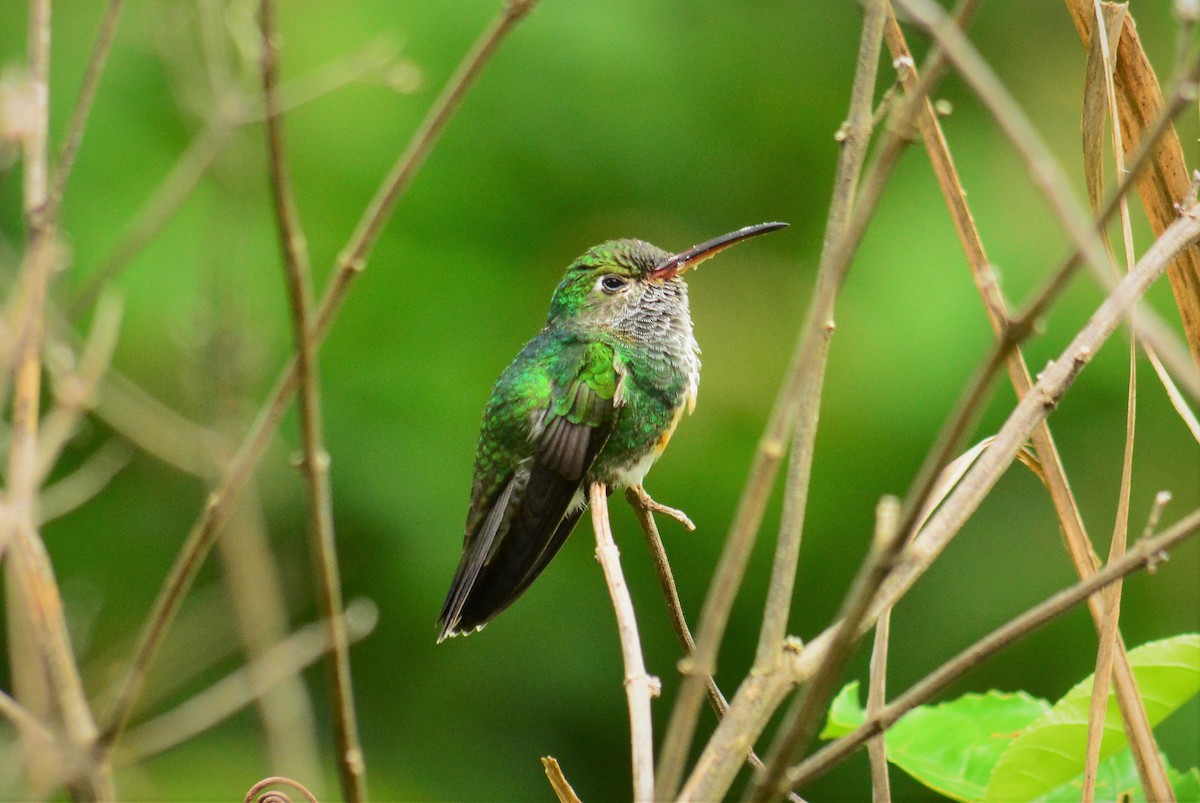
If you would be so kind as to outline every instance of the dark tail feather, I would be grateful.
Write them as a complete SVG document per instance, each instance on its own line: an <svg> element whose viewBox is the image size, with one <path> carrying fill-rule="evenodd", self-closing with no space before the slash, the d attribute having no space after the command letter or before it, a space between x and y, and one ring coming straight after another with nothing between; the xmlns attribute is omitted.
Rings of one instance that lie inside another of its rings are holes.
<svg viewBox="0 0 1200 803"><path fill-rule="evenodd" d="M517 581L513 583L513 574L502 570L493 572L490 565L479 576L460 613L458 625L449 635L470 633L482 627L518 599L543 570L557 553L579 520L582 511L569 514L563 519L534 561Z"/></svg>
<svg viewBox="0 0 1200 803"><path fill-rule="evenodd" d="M545 467L534 467L517 503L518 507L505 531L499 531L507 517L498 509L511 503L513 481L497 501L481 528L480 536L474 539L464 555L439 619L441 628L439 642L450 636L470 633L480 628L516 600L549 563L576 524L583 510L567 513L580 484L578 480L572 481Z"/></svg>

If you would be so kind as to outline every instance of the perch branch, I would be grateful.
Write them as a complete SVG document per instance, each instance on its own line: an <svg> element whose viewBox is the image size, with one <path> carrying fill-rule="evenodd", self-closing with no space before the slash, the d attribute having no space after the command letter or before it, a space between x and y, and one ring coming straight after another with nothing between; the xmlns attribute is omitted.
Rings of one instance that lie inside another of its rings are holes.
<svg viewBox="0 0 1200 803"><path fill-rule="evenodd" d="M626 497L633 510L645 536L671 622L684 654L684 661L694 660L695 643L684 614L671 567L652 513L657 511L674 518L690 530L695 530L694 524L681 512L658 504L647 495L642 487L626 488ZM710 704L718 720L724 717L729 708L727 700L712 676L707 678L707 690ZM758 755L750 749L746 762L757 771L765 767ZM794 803L803 803L797 795L790 795Z"/></svg>
<svg viewBox="0 0 1200 803"><path fill-rule="evenodd" d="M606 485L594 482L589 488L589 500L597 545L596 556L602 568L616 616L625 671L625 685L630 716L634 803L647 803L654 800L654 770L651 701L661 690L659 680L646 672L632 601L620 567L619 552L612 536L608 513Z"/></svg>

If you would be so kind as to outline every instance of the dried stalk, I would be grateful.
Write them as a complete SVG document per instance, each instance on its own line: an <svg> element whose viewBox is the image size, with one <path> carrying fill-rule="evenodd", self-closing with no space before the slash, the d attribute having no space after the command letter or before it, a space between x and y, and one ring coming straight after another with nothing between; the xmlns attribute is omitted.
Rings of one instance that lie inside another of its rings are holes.
<svg viewBox="0 0 1200 803"><path fill-rule="evenodd" d="M541 759L546 775L555 794L560 803L582 803L563 774L561 768L556 759L550 756L546 756Z"/></svg>
<svg viewBox="0 0 1200 803"><path fill-rule="evenodd" d="M866 709L867 717L876 715L886 704L886 680L890 631L890 608L884 608L875 624L875 635L870 662L869 677L870 681ZM873 803L890 803L891 797L885 738L881 734L869 741L868 748L871 772ZM877 513L877 541L893 537L898 526L900 511L899 501L893 497L885 497L880 503Z"/></svg>
<svg viewBox="0 0 1200 803"><path fill-rule="evenodd" d="M114 703L105 717L96 750L102 754L112 747L128 719L165 632L229 512L233 500L245 484L272 437L297 386L297 372L294 358L284 369L213 494L186 539L147 620L143 633ZM508 3L474 45L437 100L367 210L338 263L338 267L316 311L314 324L309 336L314 347L319 346L328 331L355 276L365 268L365 259L384 223L418 166L455 112L468 88L506 35L532 7L534 0Z"/></svg>
<svg viewBox="0 0 1200 803"><path fill-rule="evenodd" d="M1163 119L1163 97L1154 71L1141 46L1132 16L1128 14L1120 31L1120 39L1115 54L1114 84L1117 103L1117 115L1123 135L1125 156L1129 156L1133 149L1141 146L1144 135L1153 129L1151 121ZM1153 231L1159 236L1175 218L1175 208L1186 196L1191 181L1180 142L1172 126L1155 141L1151 159L1154 168L1139 175L1137 187ZM1182 253L1168 269L1168 275L1193 359L1200 365L1200 252ZM1089 45L1094 27L1092 4L1089 0L1063 0L1086 47ZM1193 76L1189 106L1195 103L1195 80Z"/></svg>
<svg viewBox="0 0 1200 803"><path fill-rule="evenodd" d="M348 639L343 618L343 602L333 520L329 454L325 449L320 406L319 371L315 356L316 349L308 335L311 330L311 275L306 242L295 203L286 162L277 83L278 63L273 1L262 0L260 7L262 34L262 77L267 114L269 175L281 246L285 259L285 273L295 343L302 450L301 469L306 481L313 543L312 550L317 570L320 609L328 627L331 646L330 681L338 771L345 800L357 803L365 798L365 761L359 739L353 695Z"/></svg>

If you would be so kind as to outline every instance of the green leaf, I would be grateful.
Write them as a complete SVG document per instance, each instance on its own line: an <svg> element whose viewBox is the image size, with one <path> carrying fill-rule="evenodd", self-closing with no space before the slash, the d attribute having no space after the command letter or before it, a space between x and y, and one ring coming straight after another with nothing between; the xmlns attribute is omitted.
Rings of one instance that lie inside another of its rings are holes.
<svg viewBox="0 0 1200 803"><path fill-rule="evenodd" d="M1200 801L1200 768L1193 767L1187 772L1171 778L1172 785L1176 799L1182 803L1186 801Z"/></svg>
<svg viewBox="0 0 1200 803"><path fill-rule="evenodd" d="M1093 678L1089 677L1070 691L1052 708L1022 732L1000 757L987 784L985 799L989 801L1009 801L1032 800L1045 796L1082 773L1086 740L1086 732ZM1150 724L1154 726L1200 691L1200 634L1187 634L1147 644L1130 651L1129 657ZM1102 761L1127 745L1114 693L1110 692L1100 751Z"/></svg>
<svg viewBox="0 0 1200 803"><path fill-rule="evenodd" d="M839 692L832 702L828 714L826 724L820 735L820 739L834 739L848 734L864 723L866 717L865 710L860 704L858 700L859 681L856 680L846 684Z"/></svg>
<svg viewBox="0 0 1200 803"><path fill-rule="evenodd" d="M982 798L993 767L997 760L1020 730L1048 710L1049 703L1021 692L1013 694L992 691L985 694L969 694L952 701L933 706L921 706L908 713L886 732L888 760L930 788L957 800L977 800ZM852 682L844 687L834 700L822 737L835 738L850 732L865 720L865 712L858 702L858 682Z"/></svg>
<svg viewBox="0 0 1200 803"><path fill-rule="evenodd" d="M1127 801L1131 803L1146 803L1146 799L1131 751L1127 747L1099 764L1097 773L1096 800ZM1165 755L1160 754L1177 801L1181 803L1200 801L1200 770L1194 768L1186 773L1180 773L1172 767ZM1038 800L1038 803L1054 803L1058 801L1077 801L1082 793L1082 773L1068 783L1057 788Z"/></svg>

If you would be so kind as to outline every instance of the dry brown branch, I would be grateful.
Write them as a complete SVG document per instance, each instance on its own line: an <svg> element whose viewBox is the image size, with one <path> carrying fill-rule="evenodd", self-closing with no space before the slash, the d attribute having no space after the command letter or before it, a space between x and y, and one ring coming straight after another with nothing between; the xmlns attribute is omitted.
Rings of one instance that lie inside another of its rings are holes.
<svg viewBox="0 0 1200 803"><path fill-rule="evenodd" d="M616 616L625 672L624 683L627 695L630 719L634 801L654 801L654 768L651 700L661 692L660 681L646 672L632 601L620 567L619 552L611 533L607 502L607 488L602 482L589 485L589 502L597 545L596 557L602 568Z"/></svg>
<svg viewBox="0 0 1200 803"><path fill-rule="evenodd" d="M365 760L359 740L349 654L349 642L343 620L343 602L333 519L329 456L324 443L316 347L308 336L312 328L311 274L305 238L293 196L285 152L277 82L278 54L272 0L261 0L260 9L262 32L262 79L267 113L268 167L280 243L284 255L286 282L295 343L301 435L303 454L301 462L308 497L313 556L317 571L319 605L328 627L331 646L330 680L337 762L343 795L351 803L365 799Z"/></svg>
<svg viewBox="0 0 1200 803"><path fill-rule="evenodd" d="M1099 590L1130 573L1157 564L1168 551L1200 531L1200 510L1196 510L1158 536L1141 540L1120 559L1072 586L1061 591L997 629L940 666L851 733L831 743L812 755L790 773L790 781L798 787L810 782L844 759L873 736L884 731L913 708L931 699L969 671L1014 642L1066 612Z"/></svg>
<svg viewBox="0 0 1200 803"><path fill-rule="evenodd" d="M1157 119L1161 119L1164 101L1157 77L1140 43L1132 15L1127 15L1121 28L1114 69L1116 101L1126 157L1132 155ZM1172 126L1158 139L1152 155L1152 169L1139 175L1137 187L1152 228L1160 236L1176 217L1176 206L1186 197L1191 182L1180 142ZM1200 365L1200 250L1192 249L1180 254L1167 270L1193 359ZM1086 47L1089 46L1095 22L1091 1L1087 0L1063 0Z"/></svg>
<svg viewBox="0 0 1200 803"><path fill-rule="evenodd" d="M242 443L225 470L223 478L188 535L152 609L117 696L104 720L96 751L102 754L112 747L128 719L164 634L238 495L270 441L297 386L296 364L293 359L284 369ZM365 258L390 212L414 173L418 162L427 154L460 103L469 86L506 35L532 7L533 0L508 3L476 42L437 100L363 216L316 311L314 327L309 336L315 346L321 344L354 278L365 268Z"/></svg>
<svg viewBox="0 0 1200 803"><path fill-rule="evenodd" d="M693 523L680 511L660 505L650 498L641 487L626 488L626 497L645 536L671 622L682 649L685 663L694 659L695 643L685 617L678 594L672 570L652 513L657 511L674 518L690 530L696 529ZM719 720L728 712L728 701L711 675L707 682L707 691L711 707ZM764 766L758 755L752 749L747 755L747 762L754 770L762 770ZM789 796L795 803L804 803L794 794Z"/></svg>
<svg viewBox="0 0 1200 803"><path fill-rule="evenodd" d="M13 389L7 482L0 518L0 547L7 551L5 565L10 664L15 698L37 718L60 725L71 750L84 751L95 734L95 725L82 688L52 567L36 527L36 503L39 484L38 447L43 338L47 287L58 253L54 221L47 216L48 186L48 138L51 8L49 0L30 0L28 52L31 107L28 128L22 141L24 214L26 229L13 354ZM106 769L72 766L69 782L73 796L111 797L111 781ZM46 765L53 757L38 754L32 741L25 744L26 774L50 775L61 769ZM40 781L32 777L35 792Z"/></svg>
<svg viewBox="0 0 1200 803"><path fill-rule="evenodd" d="M556 796L560 803L582 803L578 797L564 775L556 759L550 756L544 756L541 760L547 777Z"/></svg>
<svg viewBox="0 0 1200 803"><path fill-rule="evenodd" d="M977 232L940 126L927 103L922 117L921 132L978 287L982 295L994 330L1001 336L1009 327L1009 317ZM1033 431L1032 438L1043 465L1045 482L1059 518L1070 556L1081 578L1094 571L1098 563L1066 477L1061 459L1047 425L1043 422ZM1153 741L1134 679L1121 642L1116 667L1117 695L1136 756L1153 752ZM1098 225L1103 231L1105 223L1114 212L1123 208L1123 201L1156 142L1168 129L1171 116L1182 110L1181 93L1177 93L1171 106L1163 110L1147 131L1131 171L1116 171L1122 180L1110 199L1097 213ZM1019 398L1023 398L1034 384L1020 352L1015 350L1008 360L1009 376ZM1030 320L1029 312L1042 309L1058 294L1055 285L1069 275L1079 253L1079 249L1056 273L1021 320ZM894 56L901 57L908 52L898 25L893 22L888 28L889 42ZM1104 619L1099 599L1088 601L1098 632ZM1092 180L1091 196L1095 205L1099 204L1098 181ZM1194 81L1197 64L1193 64L1186 80ZM1085 135L1090 126L1086 121L1096 115L1085 113ZM1089 175L1098 171L1098 165L1089 165ZM1126 235L1127 253L1131 247Z"/></svg>

